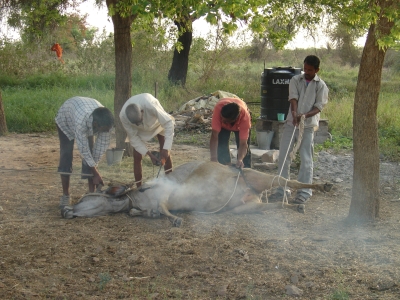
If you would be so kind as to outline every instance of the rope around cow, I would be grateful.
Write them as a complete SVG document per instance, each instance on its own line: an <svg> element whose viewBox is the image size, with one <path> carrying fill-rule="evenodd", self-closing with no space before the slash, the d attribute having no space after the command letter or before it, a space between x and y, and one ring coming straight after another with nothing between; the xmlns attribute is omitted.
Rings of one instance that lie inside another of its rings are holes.
<svg viewBox="0 0 400 300"><path fill-rule="evenodd" d="M292 152L290 154L290 158L293 160L301 144L303 136L304 131L305 115L302 115L300 120L299 129L299 135L296 143L293 148ZM283 168L287 159L289 150L293 140L296 130L297 126L295 126L290 140L289 146L286 153L283 161L281 170L280 170L278 175L273 178L271 185L271 189L272 189L273 183L276 177L278 177L278 183L281 188L282 186L279 180L280 180ZM285 181L284 190L284 195L282 201L282 208L286 202L287 204L288 202L286 191L287 185L287 180Z"/></svg>

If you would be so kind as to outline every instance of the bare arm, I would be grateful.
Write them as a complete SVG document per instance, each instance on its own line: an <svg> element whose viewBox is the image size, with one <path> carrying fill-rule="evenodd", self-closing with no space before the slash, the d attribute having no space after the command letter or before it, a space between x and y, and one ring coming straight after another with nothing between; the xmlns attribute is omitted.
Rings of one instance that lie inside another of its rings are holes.
<svg viewBox="0 0 400 300"><path fill-rule="evenodd" d="M218 160L217 156L218 140L218 132L214 130L212 130L212 132L210 140L210 151L211 161L217 162Z"/></svg>
<svg viewBox="0 0 400 300"><path fill-rule="evenodd" d="M247 144L247 140L240 140L239 142L238 157L236 165L236 167L241 168L243 168L244 167L243 160L247 153L247 149L248 145Z"/></svg>
<svg viewBox="0 0 400 300"><path fill-rule="evenodd" d="M103 179L102 178L99 172L96 167L92 167L91 169L93 176L93 184L97 186L97 185L101 184L104 185Z"/></svg>
<svg viewBox="0 0 400 300"><path fill-rule="evenodd" d="M291 100L290 98L290 103L291 111L293 119L292 125L296 126L298 125L297 115L298 103L297 99L293 98Z"/></svg>

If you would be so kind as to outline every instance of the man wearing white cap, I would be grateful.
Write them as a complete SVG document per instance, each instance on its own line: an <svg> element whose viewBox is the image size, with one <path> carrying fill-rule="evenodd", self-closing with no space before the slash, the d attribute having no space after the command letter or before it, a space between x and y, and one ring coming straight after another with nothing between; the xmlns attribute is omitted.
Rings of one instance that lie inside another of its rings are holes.
<svg viewBox="0 0 400 300"><path fill-rule="evenodd" d="M155 165L159 162L164 165L164 169L167 173L171 172L172 166L172 161L170 155L174 133L174 118L165 111L158 100L150 94L144 93L130 97L122 108L119 116L122 124L126 132L131 145L134 149L133 157L134 165L134 174L137 187L140 187L142 183L142 159L147 154ZM155 137L156 135L160 146L160 160L148 150L145 143Z"/></svg>

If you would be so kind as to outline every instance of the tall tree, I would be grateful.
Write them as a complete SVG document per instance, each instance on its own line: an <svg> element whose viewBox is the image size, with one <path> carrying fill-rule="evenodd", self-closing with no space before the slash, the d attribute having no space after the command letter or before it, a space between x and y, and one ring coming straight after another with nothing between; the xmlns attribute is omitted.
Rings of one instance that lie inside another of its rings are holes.
<svg viewBox="0 0 400 300"><path fill-rule="evenodd" d="M131 96L132 84L132 52L131 27L134 21L139 17L142 19L153 20L155 11L158 14L158 4L145 0L132 1L126 0L106 0L106 2L109 14L112 18L114 29L115 57L115 67L116 71L115 82L114 107L116 134L116 146L123 149L125 146L126 133L119 119L119 114L124 104ZM151 23L148 20L147 24Z"/></svg>
<svg viewBox="0 0 400 300"><path fill-rule="evenodd" d="M339 56L344 64L348 63L353 67L359 64L360 60L361 50L355 44L356 40L362 36L363 32L358 29L339 22L333 22L335 28L331 29L327 29L327 33L334 45L337 50L339 50Z"/></svg>
<svg viewBox="0 0 400 300"><path fill-rule="evenodd" d="M399 43L400 35L400 4L398 0L371 0L366 3L362 1L356 6L350 6L349 13L350 17L362 16L359 23L370 22L366 43L363 50L359 71L354 103L353 133L354 163L352 196L349 214L349 220L353 222L360 222L371 221L379 216L380 199L379 194L379 157L377 111L378 102L381 84L381 75L385 54L388 47Z"/></svg>
<svg viewBox="0 0 400 300"><path fill-rule="evenodd" d="M8 25L14 28L22 29L22 38L28 42L31 42L42 38L45 34L50 32L55 28L61 24L65 24L68 19L66 12L68 8L76 6L78 0L3 0L4 7ZM4 17L1 14L0 17Z"/></svg>
<svg viewBox="0 0 400 300"><path fill-rule="evenodd" d="M2 99L2 95L0 91L0 136L7 134L8 131L6 122L6 118L3 104Z"/></svg>
<svg viewBox="0 0 400 300"><path fill-rule="evenodd" d="M121 1L117 0L106 0L107 6L112 18L114 30L115 58L115 67L116 65L114 100L114 109L116 133L116 146L121 149L125 148L125 144L126 134L120 121L119 114L126 100L130 98L132 86L132 50L131 31L132 21L136 18L136 14L131 14L125 10L118 10L118 6Z"/></svg>
<svg viewBox="0 0 400 300"><path fill-rule="evenodd" d="M179 20L173 20L178 29L178 45L176 45L174 51L172 64L168 74L168 78L170 82L184 86L186 83L186 78L188 70L189 62L189 54L191 47L193 36L192 21L190 15L186 15L183 19Z"/></svg>

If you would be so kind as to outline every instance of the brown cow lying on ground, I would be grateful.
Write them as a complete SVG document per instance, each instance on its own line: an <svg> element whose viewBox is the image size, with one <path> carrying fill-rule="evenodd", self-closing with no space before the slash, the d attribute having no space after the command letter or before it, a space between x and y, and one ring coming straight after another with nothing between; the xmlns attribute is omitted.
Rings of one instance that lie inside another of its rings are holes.
<svg viewBox="0 0 400 300"><path fill-rule="evenodd" d="M292 180L287 180L281 177L267 174L251 169L243 169L242 173L237 169L214 162L195 161L183 164L166 176L145 184L139 189L133 189L116 198L102 193L93 193L85 195L77 205L64 207L61 211L63 218L84 217L91 217L105 215L110 213L127 212L132 216L145 216L154 217L163 214L167 216L174 226L181 226L182 219L174 215L169 211L187 211L209 213L229 210L235 213L256 213L272 208L287 207L303 213L306 206L302 204L272 203L262 203L259 196L265 190L282 185L295 189L310 188L322 191L330 191L332 184L305 184Z"/></svg>

